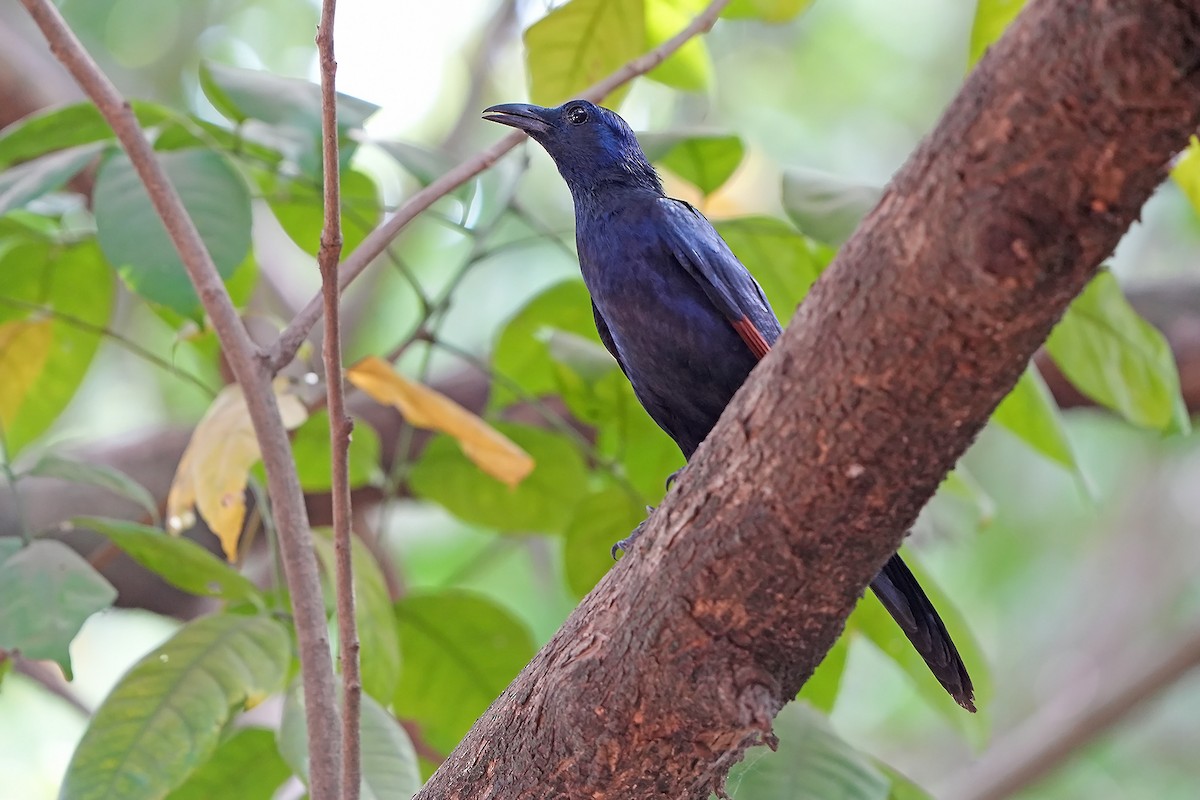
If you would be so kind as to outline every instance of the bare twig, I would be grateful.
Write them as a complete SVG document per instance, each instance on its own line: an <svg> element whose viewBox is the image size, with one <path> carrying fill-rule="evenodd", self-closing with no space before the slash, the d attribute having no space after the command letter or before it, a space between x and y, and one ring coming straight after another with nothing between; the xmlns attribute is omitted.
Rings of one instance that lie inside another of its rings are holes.
<svg viewBox="0 0 1200 800"><path fill-rule="evenodd" d="M305 691L312 797L327 800L337 797L339 737L328 636L316 561L303 500L288 441L271 384L272 373L267 359L262 358L242 323L197 230L153 152L130 107L75 36L51 0L21 0L55 54L104 116L132 163L183 262L207 314L211 318L231 368L243 390L264 461L295 618Z"/></svg>
<svg viewBox="0 0 1200 800"><path fill-rule="evenodd" d="M525 139L525 133L514 132L461 163L414 195L398 209L396 213L368 235L364 240L343 262L340 271L341 285L343 289L356 279L402 230L418 215L438 200L490 166ZM711 29L729 0L713 0L687 27L655 49L635 59L580 94L581 98L599 101L616 89L657 66L691 39ZM289 324L270 351L268 357L271 368L276 371L289 363L304 340L323 312L322 300L318 297L311 300Z"/></svg>
<svg viewBox="0 0 1200 800"><path fill-rule="evenodd" d="M1114 687L1098 703L1090 691L1072 691L1072 686L1066 686L1058 699L1009 733L977 761L954 776L945 790L939 796L956 800L1003 800L1030 786L1063 764L1075 751L1091 742L1163 692L1200 665L1200 632L1200 628L1178 643L1158 662L1147 668L1142 659L1118 669L1100 681L1100 685Z"/></svg>
<svg viewBox="0 0 1200 800"><path fill-rule="evenodd" d="M339 151L335 81L337 65L334 54L334 24L336 0L324 0L316 41L321 71L324 223L318 255L324 310L323 356L326 378L331 451L331 501L334 536L336 609L342 682L342 706L341 797L345 800L358 800L361 780L359 721L362 691L353 581L351 527L351 499L348 468L348 451L354 422L346 412L342 366L339 300L338 266L343 244L340 207Z"/></svg>

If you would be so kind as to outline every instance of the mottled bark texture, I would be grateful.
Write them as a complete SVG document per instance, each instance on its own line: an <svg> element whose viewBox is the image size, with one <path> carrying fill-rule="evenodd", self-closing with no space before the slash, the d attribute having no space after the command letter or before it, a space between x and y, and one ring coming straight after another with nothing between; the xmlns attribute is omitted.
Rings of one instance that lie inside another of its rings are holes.
<svg viewBox="0 0 1200 800"><path fill-rule="evenodd" d="M980 65L799 310L783 338L758 368L653 518L631 555L615 567L463 740L418 798L706 798L746 747L763 740L777 712L796 692L835 640L860 595L1068 305L1116 243L1165 174L1164 166L1200 121L1200 3L1153 0L1036 0Z"/></svg>

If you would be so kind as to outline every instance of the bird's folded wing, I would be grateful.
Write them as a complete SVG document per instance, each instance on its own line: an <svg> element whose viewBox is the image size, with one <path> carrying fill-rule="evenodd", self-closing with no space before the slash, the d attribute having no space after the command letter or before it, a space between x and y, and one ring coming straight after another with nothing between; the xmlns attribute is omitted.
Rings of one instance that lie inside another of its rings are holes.
<svg viewBox="0 0 1200 800"><path fill-rule="evenodd" d="M764 357L780 334L781 329L760 287L704 216L688 203L664 197L654 207L665 243L678 261L700 286L708 298L758 358Z"/></svg>

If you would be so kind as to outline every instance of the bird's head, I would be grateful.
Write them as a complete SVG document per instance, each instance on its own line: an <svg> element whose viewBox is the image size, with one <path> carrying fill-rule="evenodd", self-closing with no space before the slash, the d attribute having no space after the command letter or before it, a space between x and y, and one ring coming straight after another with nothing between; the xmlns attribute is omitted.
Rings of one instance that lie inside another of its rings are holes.
<svg viewBox="0 0 1200 800"><path fill-rule="evenodd" d="M605 187L641 188L661 193L661 183L655 171L646 158L633 132L624 120L614 112L583 100L574 100L555 108L549 108L526 104L508 104L492 106L482 113L485 119L525 131L549 153L572 192L592 194Z"/></svg>

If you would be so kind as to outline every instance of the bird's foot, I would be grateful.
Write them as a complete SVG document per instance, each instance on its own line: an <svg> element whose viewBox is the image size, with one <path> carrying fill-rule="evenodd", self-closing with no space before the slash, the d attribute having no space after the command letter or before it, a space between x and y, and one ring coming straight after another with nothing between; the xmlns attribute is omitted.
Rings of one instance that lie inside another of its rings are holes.
<svg viewBox="0 0 1200 800"><path fill-rule="evenodd" d="M646 506L647 518L637 525L628 537L617 542L611 548L610 553L613 560L617 560L617 552L628 553L632 545L641 535L649 519L649 515L654 511L654 506Z"/></svg>
<svg viewBox="0 0 1200 800"><path fill-rule="evenodd" d="M684 467L681 467L668 475L664 483L665 490L669 491L684 469Z"/></svg>

